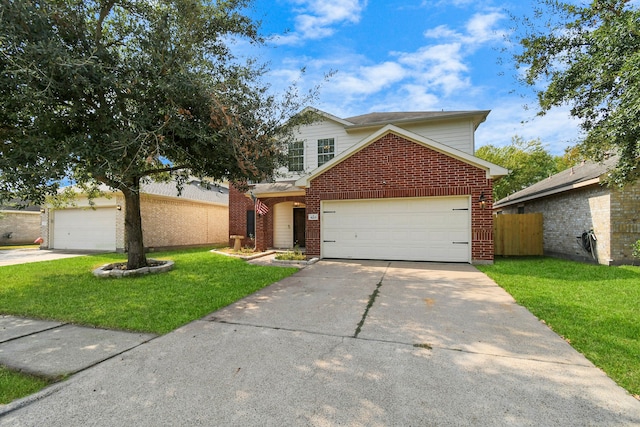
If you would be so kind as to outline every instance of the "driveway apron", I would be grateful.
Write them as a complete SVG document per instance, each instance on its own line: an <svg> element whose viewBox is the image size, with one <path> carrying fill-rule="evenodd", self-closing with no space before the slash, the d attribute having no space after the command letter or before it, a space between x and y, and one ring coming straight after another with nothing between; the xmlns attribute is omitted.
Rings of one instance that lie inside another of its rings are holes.
<svg viewBox="0 0 640 427"><path fill-rule="evenodd" d="M147 425L376 426L399 425L640 425L640 404L475 268L469 265L367 261L321 261L228 307L80 373L37 394L0 409L0 425Z"/></svg>

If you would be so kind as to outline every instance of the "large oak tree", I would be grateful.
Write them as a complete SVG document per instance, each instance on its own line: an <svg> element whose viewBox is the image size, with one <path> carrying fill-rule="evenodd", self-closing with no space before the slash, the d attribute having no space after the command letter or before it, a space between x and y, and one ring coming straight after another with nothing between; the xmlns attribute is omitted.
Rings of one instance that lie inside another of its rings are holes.
<svg viewBox="0 0 640 427"><path fill-rule="evenodd" d="M572 115L580 120L586 136L580 147L583 153L594 160L600 160L612 153L620 154L620 159L616 169L611 176L611 181L620 184L634 181L640 177L640 12L637 2L626 0L594 0L590 2L566 2L554 0L539 0L534 16L517 21L524 25L516 32L521 50L514 58L522 73L523 81L537 90L540 115L559 105L570 105Z"/></svg>
<svg viewBox="0 0 640 427"><path fill-rule="evenodd" d="M258 24L244 13L251 0L0 0L0 201L16 197L37 202L57 192L60 181L65 179L91 190L102 184L122 192L126 201L125 226L128 269L146 266L140 215L140 186L142 180L172 177L179 183L191 175L214 179L259 180L269 176L278 166L295 120L286 120L307 101L297 98L295 88L276 99L262 81L266 68L252 60L241 60L233 55L234 42L263 44Z"/></svg>

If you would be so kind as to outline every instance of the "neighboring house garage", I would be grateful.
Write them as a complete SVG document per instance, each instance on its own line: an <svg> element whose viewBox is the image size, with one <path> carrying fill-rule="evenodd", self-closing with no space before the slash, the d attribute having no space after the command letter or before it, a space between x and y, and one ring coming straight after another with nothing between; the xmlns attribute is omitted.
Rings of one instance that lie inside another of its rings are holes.
<svg viewBox="0 0 640 427"><path fill-rule="evenodd" d="M147 249L207 245L225 242L228 238L228 189L220 186L209 187L196 182L185 184L179 197L175 183L148 183L143 185L140 198L144 245ZM125 251L124 217L125 209L124 197L117 191L108 196L94 199L92 208L85 196L79 195L75 206L59 209L47 208L44 215L42 228L43 248L73 250L100 251Z"/></svg>
<svg viewBox="0 0 640 427"><path fill-rule="evenodd" d="M116 251L116 207L100 207L95 209L72 208L57 210L55 214L55 218L52 222L53 228L53 235L52 248L58 249Z"/></svg>

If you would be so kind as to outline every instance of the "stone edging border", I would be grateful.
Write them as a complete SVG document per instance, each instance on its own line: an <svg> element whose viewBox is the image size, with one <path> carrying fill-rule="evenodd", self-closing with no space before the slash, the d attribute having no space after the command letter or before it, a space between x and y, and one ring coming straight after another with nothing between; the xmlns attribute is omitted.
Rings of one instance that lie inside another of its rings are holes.
<svg viewBox="0 0 640 427"><path fill-rule="evenodd" d="M253 255L249 256L238 255L220 251L214 249L209 252L242 259L247 260L247 261L259 258L278 253L278 251L274 250L270 250ZM313 258L309 260L277 260L275 259L271 260L271 264L281 265L285 266L290 265L294 266L297 265L304 266L313 264L319 261L319 258Z"/></svg>
<svg viewBox="0 0 640 427"><path fill-rule="evenodd" d="M154 274L167 272L173 269L175 262L170 260L162 260L148 259L148 262L164 262L162 265L149 267L145 267L133 270L106 269L116 264L122 264L120 263L114 263L106 264L94 270L93 271L94 276L101 278L112 277L117 277L117 278L149 274Z"/></svg>
<svg viewBox="0 0 640 427"><path fill-rule="evenodd" d="M271 250L269 251L263 252L253 255L246 256L244 255L240 255L219 251L214 249L209 252L236 258L238 258L246 260L251 260L269 255L270 255L276 252L275 250Z"/></svg>
<svg viewBox="0 0 640 427"><path fill-rule="evenodd" d="M319 258L313 258L309 260L280 260L274 259L270 262L273 264L290 265L300 265L304 266L313 264L319 261Z"/></svg>

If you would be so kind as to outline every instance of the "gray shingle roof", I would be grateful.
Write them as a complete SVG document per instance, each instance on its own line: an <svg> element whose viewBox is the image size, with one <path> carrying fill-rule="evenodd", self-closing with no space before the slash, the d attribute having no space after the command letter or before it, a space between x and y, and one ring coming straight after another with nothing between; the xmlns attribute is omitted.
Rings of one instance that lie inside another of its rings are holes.
<svg viewBox="0 0 640 427"><path fill-rule="evenodd" d="M400 123L416 121L450 118L472 115L478 115L482 117L482 121L489 113L489 111L480 111L438 111L408 112L375 112L343 119L359 127L362 126L368 126Z"/></svg>
<svg viewBox="0 0 640 427"><path fill-rule="evenodd" d="M5 205L0 205L0 210L13 211L40 212L40 205L32 205L18 200L14 200L11 204Z"/></svg>
<svg viewBox="0 0 640 427"><path fill-rule="evenodd" d="M175 182L159 182L143 183L141 186L141 192L146 194L179 198L189 200L201 201L213 203L223 204L227 205L229 198L228 189L222 186L209 185L209 189L198 181L194 181L185 184L179 197Z"/></svg>
<svg viewBox="0 0 640 427"><path fill-rule="evenodd" d="M228 205L229 195L229 189L223 186L210 185L208 189L198 181L192 181L185 184L179 197L174 180L169 182L141 182L141 193L145 194L199 201ZM99 186L101 191L108 193L113 191L103 184ZM81 193L82 191L78 186L72 186L74 191Z"/></svg>
<svg viewBox="0 0 640 427"><path fill-rule="evenodd" d="M618 156L613 156L601 163L588 161L563 171L502 199L496 202L493 207L498 208L533 199L570 190L583 183L597 179L615 166L618 160Z"/></svg>

